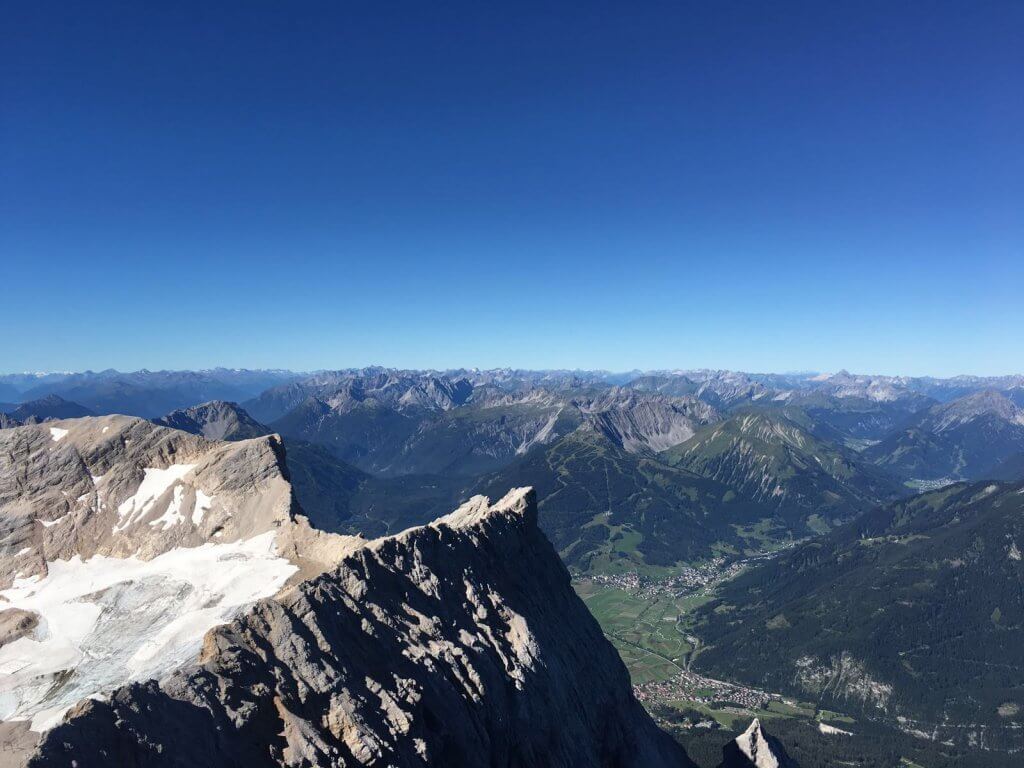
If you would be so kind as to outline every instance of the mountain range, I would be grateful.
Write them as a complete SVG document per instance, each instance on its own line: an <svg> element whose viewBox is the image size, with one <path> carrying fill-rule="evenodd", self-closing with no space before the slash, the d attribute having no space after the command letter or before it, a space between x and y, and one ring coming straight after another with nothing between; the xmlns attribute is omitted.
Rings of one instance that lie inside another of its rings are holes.
<svg viewBox="0 0 1024 768"><path fill-rule="evenodd" d="M136 765L162 765L161 754L189 734L188 763L243 754L245 764L473 764L470 753L517 764L616 764L687 765L689 759L634 702L621 660L653 653L656 663L791 696L789 707L815 707L822 722L810 737L801 721L768 722L779 710L745 710L717 732L671 731L705 765L832 765L846 751L861 762L885 753L946 766L1019 750L1024 681L1016 679L1024 603L1019 596L1024 440L1020 377L938 379L713 371L608 372L491 370L421 371L372 368L299 374L283 371L117 372L0 377L9 404L0 409L0 670L0 737L33 765L100 764L113 753ZM615 633L616 653L568 586L570 578L606 586L652 616L639 634ZM722 573L697 593L677 591L702 573ZM558 719L578 710L562 733L526 726ZM671 697L654 707L663 726L673 722ZM663 613L667 588L683 612ZM571 680L588 682L582 709ZM860 720L849 733L836 711ZM662 648L689 648L683 656L661 655Z"/></svg>
<svg viewBox="0 0 1024 768"><path fill-rule="evenodd" d="M161 423L214 438L234 439L278 432L293 452L297 487L314 517L333 530L378 535L428 521L431 516L481 490L496 492L502 485L525 484L539 488L541 524L573 567L660 566L817 534L905 493L954 480L1013 475L1013 458L1024 451L1024 424L1014 398L1023 390L1021 377L936 379L852 375L760 374L714 371L631 373L496 370L418 371L372 368L301 374L278 371L139 372L6 377L6 386L28 393L56 387L88 396L56 412L37 401L14 405L0 426L60 416L90 414L95 406L133 413L142 400L152 404L212 389L253 392L239 405L225 400L195 401L151 416ZM113 393L123 385L131 390L124 401L98 399L97 392Z"/></svg>

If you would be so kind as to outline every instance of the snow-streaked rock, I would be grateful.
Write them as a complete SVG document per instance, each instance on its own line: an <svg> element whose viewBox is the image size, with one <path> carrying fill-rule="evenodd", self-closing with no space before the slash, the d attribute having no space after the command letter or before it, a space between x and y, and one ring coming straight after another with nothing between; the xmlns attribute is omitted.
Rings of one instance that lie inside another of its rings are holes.
<svg viewBox="0 0 1024 768"><path fill-rule="evenodd" d="M219 444L130 417L113 416L54 421L0 432L0 627L0 721L29 721L36 732L52 727L66 709L86 697L101 696L132 680L158 679L195 658L207 629L231 619L257 599L275 594L290 578L322 572L361 539L315 532L298 513L283 468L283 449L275 436L233 444Z"/></svg>
<svg viewBox="0 0 1024 768"><path fill-rule="evenodd" d="M275 553L273 530L248 540L170 550L150 560L96 556L84 561L79 557L49 563L47 576L17 579L12 587L0 593L4 606L33 614L45 630L0 647L0 720L31 719L33 731L45 731L59 720L65 710L84 698L105 693L132 680L159 679L196 655L207 630L234 617L240 608L278 591L298 567Z"/></svg>

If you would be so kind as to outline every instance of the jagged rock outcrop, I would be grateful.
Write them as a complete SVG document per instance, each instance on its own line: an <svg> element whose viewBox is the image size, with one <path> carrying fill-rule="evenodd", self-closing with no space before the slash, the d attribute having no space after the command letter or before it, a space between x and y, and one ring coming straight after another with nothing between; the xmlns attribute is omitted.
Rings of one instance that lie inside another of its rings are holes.
<svg viewBox="0 0 1024 768"><path fill-rule="evenodd" d="M720 420L720 416L712 406L692 396L669 397L622 388L613 388L600 396L587 401L577 401L576 405L586 415L593 425L619 446L631 453L664 451L690 439L700 427Z"/></svg>
<svg viewBox="0 0 1024 768"><path fill-rule="evenodd" d="M765 731L756 717L745 731L723 748L723 760L718 768L788 768L794 764L785 751L780 742Z"/></svg>
<svg viewBox="0 0 1024 768"><path fill-rule="evenodd" d="M9 415L6 413L0 413L0 429L8 429L20 426L22 426L22 422Z"/></svg>
<svg viewBox="0 0 1024 768"><path fill-rule="evenodd" d="M211 440L224 440L233 441L258 437L272 433L270 429L256 421L239 404L225 401L211 401L193 407L177 410L155 420L154 423L206 437Z"/></svg>
<svg viewBox="0 0 1024 768"><path fill-rule="evenodd" d="M123 686L106 701L86 700L46 736L29 765L125 766L202 765L245 766L606 766L648 768L690 765L681 748L657 727L633 697L625 667L571 587L568 573L538 528L533 493L520 488L492 506L481 496L431 524L367 543L345 556L337 568L257 603L249 613L208 633L199 662L162 681Z"/></svg>

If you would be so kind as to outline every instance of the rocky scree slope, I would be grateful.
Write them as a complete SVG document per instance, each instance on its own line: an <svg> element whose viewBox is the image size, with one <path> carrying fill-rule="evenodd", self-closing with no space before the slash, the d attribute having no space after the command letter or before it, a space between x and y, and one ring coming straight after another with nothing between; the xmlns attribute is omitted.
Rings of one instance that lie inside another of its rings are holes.
<svg viewBox="0 0 1024 768"><path fill-rule="evenodd" d="M691 395L671 397L615 387L596 397L585 400L579 399L572 402L597 429L626 451L633 453L650 452L657 453L689 440L700 427L721 419L713 407Z"/></svg>
<svg viewBox="0 0 1024 768"><path fill-rule="evenodd" d="M345 556L336 568L256 604L247 614L208 633L198 663L162 681L123 686L106 701L86 700L46 737L29 765L126 766L199 765L248 766L308 765L473 766L690 766L682 749L656 726L633 697L625 667L571 587L569 575L538 528L533 492L520 488L493 505L480 496L434 523L367 543Z"/></svg>

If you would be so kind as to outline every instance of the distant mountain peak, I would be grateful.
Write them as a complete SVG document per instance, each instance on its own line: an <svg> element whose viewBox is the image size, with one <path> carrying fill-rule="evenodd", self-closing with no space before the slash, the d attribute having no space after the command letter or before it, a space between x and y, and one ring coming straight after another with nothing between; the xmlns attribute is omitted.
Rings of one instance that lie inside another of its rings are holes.
<svg viewBox="0 0 1024 768"><path fill-rule="evenodd" d="M54 419L76 418L84 416L96 415L93 411L77 403L65 399L52 393L33 400L25 402L7 414L12 418L25 423L31 423Z"/></svg>
<svg viewBox="0 0 1024 768"><path fill-rule="evenodd" d="M154 423L205 437L212 440L241 440L270 434L272 430L256 421L237 403L220 400L215 400L188 408L176 410L159 419L155 419Z"/></svg>
<svg viewBox="0 0 1024 768"><path fill-rule="evenodd" d="M1020 409L1006 395L994 390L984 390L979 392L972 393L947 403L937 406L933 410L936 420L936 430L941 431L965 423L977 417L990 415L1012 423L1024 425L1024 410Z"/></svg>

